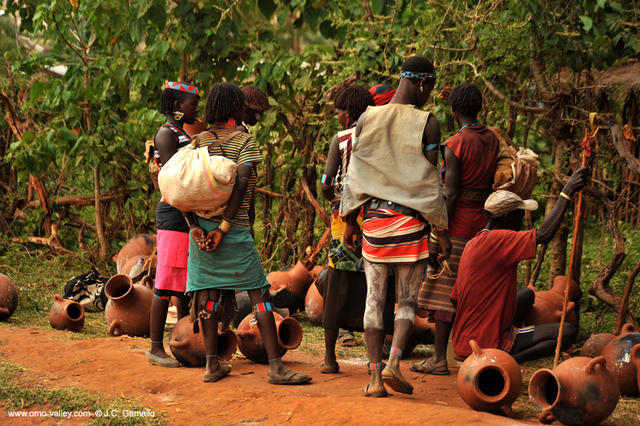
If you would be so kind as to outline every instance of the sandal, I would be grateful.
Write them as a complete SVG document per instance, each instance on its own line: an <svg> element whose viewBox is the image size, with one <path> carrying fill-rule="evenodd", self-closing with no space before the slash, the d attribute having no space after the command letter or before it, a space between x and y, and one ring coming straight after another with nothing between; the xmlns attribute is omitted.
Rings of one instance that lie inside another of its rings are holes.
<svg viewBox="0 0 640 426"><path fill-rule="evenodd" d="M339 343L341 347L354 347L359 345L359 344L352 333L348 332L341 334L338 339L338 343Z"/></svg>
<svg viewBox="0 0 640 426"><path fill-rule="evenodd" d="M203 382L207 382L210 383L215 382L221 379L229 374L232 369L230 365L226 365L220 364L218 369L211 373L205 373L203 377Z"/></svg>
<svg viewBox="0 0 640 426"><path fill-rule="evenodd" d="M311 381L312 379L311 377L304 374L294 372L293 370L287 370L287 372L281 375L274 374L270 372L268 374L268 381L270 384L287 385L298 385L305 384Z"/></svg>
<svg viewBox="0 0 640 426"><path fill-rule="evenodd" d="M377 398L382 397L386 397L388 394L385 388L383 386L382 390L374 392L369 392L369 388L370 384L366 385L364 389L363 389L365 398L366 397L373 397Z"/></svg>
<svg viewBox="0 0 640 426"><path fill-rule="evenodd" d="M398 372L387 365L383 370L381 374L383 382L396 392L407 394L413 394L413 386L402 377Z"/></svg>
<svg viewBox="0 0 640 426"><path fill-rule="evenodd" d="M147 358L148 362L154 365L171 368L179 367L182 365L177 361L169 356L165 357L159 356L150 352L147 352Z"/></svg>
<svg viewBox="0 0 640 426"><path fill-rule="evenodd" d="M340 369L339 370L339 365L336 361L335 365L324 363L322 363L320 371L320 373L325 374L335 374L339 373Z"/></svg>
<svg viewBox="0 0 640 426"><path fill-rule="evenodd" d="M431 358L427 358L421 362L413 364L409 367L411 371L418 372L426 374L443 375L448 375L449 373L448 367L446 359L436 362L433 357L429 357Z"/></svg>

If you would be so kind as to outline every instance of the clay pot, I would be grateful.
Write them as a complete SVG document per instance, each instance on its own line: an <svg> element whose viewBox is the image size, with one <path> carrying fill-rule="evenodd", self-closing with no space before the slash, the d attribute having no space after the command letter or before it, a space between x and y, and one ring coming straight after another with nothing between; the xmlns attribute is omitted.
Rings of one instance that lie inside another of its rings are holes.
<svg viewBox="0 0 640 426"><path fill-rule="evenodd" d="M16 287L10 278L0 272L0 321L7 320L16 310L18 303L18 292Z"/></svg>
<svg viewBox="0 0 640 426"><path fill-rule="evenodd" d="M637 383L639 390L640 388L640 344L636 344L632 349L630 353L630 358L631 362L636 366L637 373L638 371L637 378Z"/></svg>
<svg viewBox="0 0 640 426"><path fill-rule="evenodd" d="M520 369L516 361L507 352L497 349L482 349L475 340L469 340L473 352L462 364L459 370L457 378L457 388L463 400L475 410L494 412L502 408L507 412L511 412L511 405L518 397L522 384L522 377Z"/></svg>
<svg viewBox="0 0 640 426"><path fill-rule="evenodd" d="M592 358L579 356L569 359L560 364L552 371L548 369L538 370L532 377L529 384L529 395L532 401L542 410L541 419L550 420L548 413L564 424L598 424L609 416L615 408L619 399L618 384L615 377L606 367L607 362L603 356Z"/></svg>
<svg viewBox="0 0 640 426"><path fill-rule="evenodd" d="M129 240L127 242L113 259L116 263L118 273L126 273L122 271L124 267L133 257L135 259L129 269L136 263L138 258L142 256L148 256L152 255L156 242L156 235L152 234L141 234L135 236Z"/></svg>
<svg viewBox="0 0 640 426"><path fill-rule="evenodd" d="M580 355L593 358L599 356L601 353L603 348L612 340L616 337L614 334L608 333L600 333L598 334L592 334L585 342L580 352Z"/></svg>
<svg viewBox="0 0 640 426"><path fill-rule="evenodd" d="M143 258L145 263L152 256L148 255L140 255L131 258L125 263L119 272L121 274L130 275L132 269L138 262L140 258ZM157 264L157 257L154 256L151 263L151 268L156 268ZM146 269L141 273L147 273ZM135 276L131 278L136 278Z"/></svg>
<svg viewBox="0 0 640 426"><path fill-rule="evenodd" d="M238 348L245 357L257 363L266 364L269 362L255 314L252 314L245 317L241 322L237 330ZM303 331L301 326L294 318L288 317L284 318L275 311L273 314L276 326L278 343L281 350L278 356L282 356L289 350L297 348L301 344Z"/></svg>
<svg viewBox="0 0 640 426"><path fill-rule="evenodd" d="M187 367L201 367L206 365L206 352L202 330L202 324L197 334L193 332L193 323L188 315L179 320L174 327L171 333L169 343L170 349L175 358L182 364ZM218 334L218 356L220 360L230 360L236 352L237 342L235 333L228 329Z"/></svg>
<svg viewBox="0 0 640 426"><path fill-rule="evenodd" d="M108 334L114 336L125 335L136 336L148 336L150 329L150 312L153 295L152 290L141 284L133 284L129 276L121 274L117 274L110 278L105 286L105 293L109 299L105 308L105 318L109 327Z"/></svg>
<svg viewBox="0 0 640 426"><path fill-rule="evenodd" d="M193 124L191 124L183 123L183 128L187 133L189 136L193 137L199 133L207 129L208 128L207 124L197 119L196 119Z"/></svg>
<svg viewBox="0 0 640 426"><path fill-rule="evenodd" d="M84 325L85 318L83 306L79 303L68 299L64 299L57 294L54 297L54 302L50 310L49 317L51 326L56 329L60 330L81 331Z"/></svg>
<svg viewBox="0 0 640 426"><path fill-rule="evenodd" d="M301 262L297 262L293 267L285 271L275 271L268 274L267 279L270 284L270 292L274 306L281 308L287 308L292 312L296 311L304 306L304 301L307 290L313 280L311 273L307 269Z"/></svg>
<svg viewBox="0 0 640 426"><path fill-rule="evenodd" d="M305 300L305 312L310 321L315 324L322 324L323 312L323 298L320 294L314 282L309 288L306 295Z"/></svg>
<svg viewBox="0 0 640 426"><path fill-rule="evenodd" d="M537 325L560 322L564 297L565 286L567 282L567 276L556 276L552 288L547 291L535 291L535 303L525 317L525 325ZM578 314L576 306L580 299L582 294L580 287L575 281L571 280L569 298L567 305L567 310L566 321L577 326L578 318Z"/></svg>
<svg viewBox="0 0 640 426"><path fill-rule="evenodd" d="M601 355L605 357L607 362L607 368L616 378L622 395L635 396L639 394L639 389L637 381L638 370L635 364L631 362L630 352L635 345L640 344L640 333L638 329L635 325L629 323L624 325L620 335L609 342L602 350Z"/></svg>

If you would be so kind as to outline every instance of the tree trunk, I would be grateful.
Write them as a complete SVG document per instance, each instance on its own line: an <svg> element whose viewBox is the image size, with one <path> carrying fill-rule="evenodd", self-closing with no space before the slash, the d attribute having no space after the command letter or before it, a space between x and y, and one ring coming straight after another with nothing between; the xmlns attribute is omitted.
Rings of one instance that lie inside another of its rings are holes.
<svg viewBox="0 0 640 426"><path fill-rule="evenodd" d="M566 251L568 228L566 223L563 219L559 228L551 243L551 253L548 284L550 288L556 276L565 274L566 264ZM554 160L554 174L558 175L562 174L562 157L564 150L564 143L560 140L555 140L553 152ZM554 179L550 186L549 193L551 196L548 200L545 211L545 217L549 214L555 205L556 197L562 190L562 184Z"/></svg>
<svg viewBox="0 0 640 426"><path fill-rule="evenodd" d="M102 209L100 183L100 163L98 163L94 169L94 191L95 203L94 201L95 211L96 232L99 243L99 258L102 260L106 258L108 250L108 247L105 235L104 226L104 218Z"/></svg>

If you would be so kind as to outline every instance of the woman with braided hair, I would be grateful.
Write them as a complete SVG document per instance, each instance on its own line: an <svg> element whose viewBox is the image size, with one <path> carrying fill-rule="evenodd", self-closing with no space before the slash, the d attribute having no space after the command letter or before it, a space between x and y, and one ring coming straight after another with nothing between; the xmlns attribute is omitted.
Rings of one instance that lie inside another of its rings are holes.
<svg viewBox="0 0 640 426"><path fill-rule="evenodd" d="M146 357L151 364L167 367L180 367L179 363L166 354L163 345L163 336L170 296L175 296L178 319L188 315L188 299L185 295L186 285L189 229L181 212L160 199L156 211L157 243L157 266L154 284L154 297L152 303L150 317L150 327L151 347ZM191 138L183 128L183 124L193 124L198 113L199 92L197 88L186 83L168 82L161 95L160 112L166 115L166 121L156 134L154 140L154 159L160 169L180 148L190 144Z"/></svg>
<svg viewBox="0 0 640 426"><path fill-rule="evenodd" d="M238 87L230 83L218 83L213 85L208 97L204 118L212 126L206 131L199 134L197 139L200 146L209 146L209 154L223 156L232 160L238 165L236 182L230 198L222 215L206 218L191 213L187 215L190 228L187 292L192 295L191 316L195 324L199 316L202 324L206 350L206 368L203 381L214 382L230 374L231 366L220 364L218 357L217 338L219 318L218 310L221 292L227 290L246 290L255 308L258 325L263 338L270 366L269 382L273 384L303 384L311 381L311 377L297 373L285 367L280 358L272 307L267 300L269 285L250 231L251 223L249 211L257 180L256 166L263 160L257 145L250 134L239 129L235 124L242 120L245 109L245 96Z"/></svg>
<svg viewBox="0 0 640 426"><path fill-rule="evenodd" d="M448 233L452 244L452 251L448 261L449 268L436 278L430 278L429 273L421 286L418 302L418 313L427 312L436 325L435 334L435 350L433 356L411 366L411 371L440 375L449 375L446 357L446 351L455 313L450 295L458 274L458 266L465 244L486 226L487 220L483 206L485 201L491 192L500 144L497 138L477 117L482 107L482 96L478 88L472 84L460 84L451 90L448 98L454 118L461 127L458 132L448 139L444 144L444 189L449 225ZM437 230L430 235L433 240L438 240Z"/></svg>

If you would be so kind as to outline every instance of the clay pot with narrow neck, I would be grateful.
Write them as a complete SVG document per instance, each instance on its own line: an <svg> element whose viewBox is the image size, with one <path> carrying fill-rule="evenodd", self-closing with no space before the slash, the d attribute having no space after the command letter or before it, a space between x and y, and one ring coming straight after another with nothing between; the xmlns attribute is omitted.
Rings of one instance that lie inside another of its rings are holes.
<svg viewBox="0 0 640 426"><path fill-rule="evenodd" d="M603 421L614 411L619 399L619 390L616 378L607 368L607 360L602 356L592 358L579 356L567 360L560 364L552 371L548 369L538 370L531 378L528 389L531 400L542 410L540 420L546 422L551 420L549 413L556 419L565 424L597 424Z"/></svg>
<svg viewBox="0 0 640 426"><path fill-rule="evenodd" d="M614 334L608 333L600 333L596 334L593 334L585 341L579 355L594 358L600 355L604 347L612 340L616 337Z"/></svg>
<svg viewBox="0 0 640 426"><path fill-rule="evenodd" d="M175 358L182 364L187 367L201 367L206 365L206 351L202 329L202 325L200 322L198 334L193 332L193 323L190 317L188 316L182 318L177 322L172 331L170 336L169 343L170 349ZM228 329L218 334L218 356L220 360L230 360L236 352L237 345L237 341L235 333Z"/></svg>
<svg viewBox="0 0 640 426"><path fill-rule="evenodd" d="M635 345L640 344L640 334L639 329L634 325L630 323L624 325L620 335L609 342L602 350L601 355L605 357L607 362L607 368L616 378L618 382L621 395L636 396L640 394L637 380L638 372L636 365L631 360L630 354L632 349Z"/></svg>
<svg viewBox="0 0 640 426"><path fill-rule="evenodd" d="M538 325L550 323L560 322L564 300L564 295L567 278L566 276L556 276L552 288L546 291L536 291L534 304L525 317L525 325ZM569 299L567 305L567 310L566 321L575 325L578 323L578 311L577 306L582 294L581 290L577 282L570 280L570 284Z"/></svg>
<svg viewBox="0 0 640 426"><path fill-rule="evenodd" d="M511 413L511 405L518 397L522 384L522 375L518 365L511 355L504 351L490 348L482 349L474 339L469 341L473 352L463 363L459 370L457 378L457 388L463 400L475 410L492 412L496 412L501 409L506 413Z"/></svg>
<svg viewBox="0 0 640 426"><path fill-rule="evenodd" d="M84 325L85 317L83 306L79 303L68 299L64 299L57 294L54 297L54 302L50 310L49 317L51 326L56 329L60 330L81 331Z"/></svg>
<svg viewBox="0 0 640 426"><path fill-rule="evenodd" d="M146 286L141 284L133 284L129 276L121 274L117 274L110 278L105 287L105 293L109 299L105 309L105 318L109 328L108 333L113 336L127 335L134 336L148 336L150 329L150 312L153 295L152 290Z"/></svg>
<svg viewBox="0 0 640 426"><path fill-rule="evenodd" d="M313 280L313 277L308 269L300 261L288 270L282 271L275 271L268 274L267 279L270 284L270 294L272 298L272 303L279 308L288 308L292 313L304 306L304 301L307 290Z"/></svg>
<svg viewBox="0 0 640 426"><path fill-rule="evenodd" d="M305 312L310 321L315 324L322 324L323 312L323 298L320 294L317 287L316 287L315 283L312 283L307 292L305 299Z"/></svg>
<svg viewBox="0 0 640 426"><path fill-rule="evenodd" d="M129 267L129 269L136 263L137 259L142 256L151 256L154 250L156 243L156 234L139 234L128 240L126 244L122 247L118 253L113 259L116 263L117 271L119 274L123 272L124 265L132 259L136 259Z"/></svg>
<svg viewBox="0 0 640 426"><path fill-rule="evenodd" d="M259 329L255 313L245 317L237 328L238 348L245 357L257 363L268 364L268 357L264 345L263 338ZM277 339L280 350L279 357L283 356L287 351L298 347L302 340L303 329L298 322L294 318L288 317L284 318L276 312L273 312L276 328Z"/></svg>
<svg viewBox="0 0 640 426"><path fill-rule="evenodd" d="M18 303L18 292L16 287L12 280L7 276L1 273L0 274L0 321L7 320L16 310Z"/></svg>

